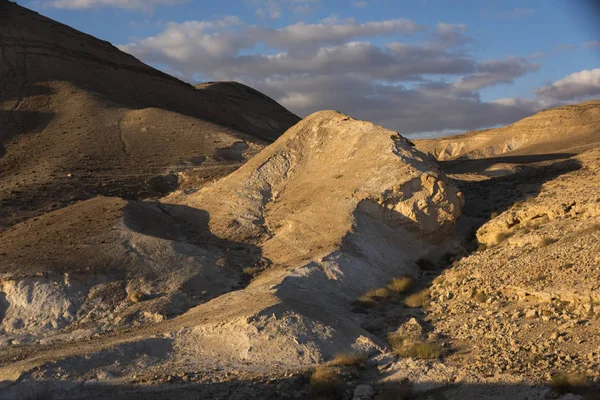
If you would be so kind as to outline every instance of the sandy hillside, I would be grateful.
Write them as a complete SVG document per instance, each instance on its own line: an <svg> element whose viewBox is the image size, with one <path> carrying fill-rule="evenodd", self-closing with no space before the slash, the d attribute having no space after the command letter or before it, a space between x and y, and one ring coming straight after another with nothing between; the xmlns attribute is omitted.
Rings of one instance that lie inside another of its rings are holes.
<svg viewBox="0 0 600 400"><path fill-rule="evenodd" d="M0 45L2 52L0 70L0 229L16 222L98 194L134 198L153 196L167 193L179 184L201 184L229 173L296 122L298 118L271 99L241 84L230 83L202 85L198 89L152 68L105 42L44 17L8 1L1 1L0 6Z"/></svg>
<svg viewBox="0 0 600 400"><path fill-rule="evenodd" d="M423 151L431 153L440 160L448 160L460 158L487 158L496 156L520 156L548 154L564 152L577 153L597 146L600 142L600 99L579 104L563 106L545 110L515 123L501 128L470 132L460 135L438 139L422 140L415 141L418 148Z"/></svg>
<svg viewBox="0 0 600 400"><path fill-rule="evenodd" d="M320 111L301 120L264 95L236 82L209 82L193 87L151 68L110 45L10 3L0 0L0 307L0 399L277 399L594 400L600 394L600 100L547 110L508 127L413 143L393 131L334 111Z"/></svg>
<svg viewBox="0 0 600 400"><path fill-rule="evenodd" d="M10 380L20 377L24 388L34 381L59 379L61 388L84 381L122 384L134 381L162 383L166 375L194 376L200 371L225 370L246 375L301 371L347 350L376 355L386 351L386 341L362 328L357 298L397 277L417 274L419 257L440 257L443 239L448 236L461 213L462 197L427 156L415 150L411 143L394 132L329 110L310 115L231 175L196 192L179 191L156 203L98 198L73 205L33 221L34 229L20 223L2 234L4 310L1 379ZM113 219L91 229L82 224L99 208L109 209ZM125 351L128 364L119 366L106 361ZM44 257L45 249L56 249L52 257ZM88 243L103 243L92 251ZM24 256L26 247L35 251ZM370 157L377 149L379 158Z"/></svg>

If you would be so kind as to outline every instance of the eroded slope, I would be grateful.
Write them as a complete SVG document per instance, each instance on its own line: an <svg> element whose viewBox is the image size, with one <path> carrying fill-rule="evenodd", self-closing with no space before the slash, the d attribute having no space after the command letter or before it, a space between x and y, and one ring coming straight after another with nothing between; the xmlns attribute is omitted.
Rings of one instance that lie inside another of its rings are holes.
<svg viewBox="0 0 600 400"><path fill-rule="evenodd" d="M181 172L190 171L195 185L226 175L298 121L297 117L266 96L259 96L242 84L228 83L226 90L216 86L211 90L198 89L154 69L107 43L46 18L8 1L1 1L0 6L0 182L0 229L19 221L98 194L135 198L165 195L190 176ZM222 93L232 88L241 92L235 99Z"/></svg>
<svg viewBox="0 0 600 400"><path fill-rule="evenodd" d="M83 381L125 383L176 374L188 376L196 371L214 370L269 372L304 369L343 351L385 352L385 341L361 328L362 317L352 311L354 301L366 291L386 284L392 277L416 273L415 261L424 254L435 258L444 248L438 244L451 230L461 213L462 197L431 161L397 133L331 111L312 114L231 175L196 192L175 192L158 205L128 203L123 211L115 210L117 232L112 234L90 232L108 243L107 260L114 250L134 246L133 262L116 267L133 282L140 276L142 296L136 304L125 303L142 313L165 321L117 331L109 335L100 331L91 341L78 341L73 325L43 333L27 332L34 345L5 347L0 376L8 381L21 377L22 386L34 380L54 379L61 384ZM209 295L195 307L175 318L152 307L153 297L168 298L170 288L186 287L184 280L197 277L197 285L210 282ZM239 289L210 299L210 288L225 288L217 279L234 280L238 277ZM11 321L19 316L19 309L11 303L4 311ZM198 270L188 270L178 257L191 257ZM12 299L16 282L8 278L5 284ZM241 272L255 276L248 285L237 275ZM163 218L144 218L143 213L157 213L165 211ZM38 261L30 270L44 270L46 261ZM125 353L127 363L115 364L112 360L119 359ZM210 231L208 240L201 235L207 226ZM150 220L157 226L138 226ZM221 253L228 263L214 259ZM4 338L13 334L5 327ZM29 233L30 241L35 241L35 233ZM142 234L132 242L133 233Z"/></svg>
<svg viewBox="0 0 600 400"><path fill-rule="evenodd" d="M414 141L420 150L431 153L439 160L448 160L460 158L476 159L497 156L509 156L534 155L563 152L577 153L596 146L600 141L600 101L596 100L574 105L563 106L545 110L515 123L501 128L470 132L460 135L438 139L420 140Z"/></svg>

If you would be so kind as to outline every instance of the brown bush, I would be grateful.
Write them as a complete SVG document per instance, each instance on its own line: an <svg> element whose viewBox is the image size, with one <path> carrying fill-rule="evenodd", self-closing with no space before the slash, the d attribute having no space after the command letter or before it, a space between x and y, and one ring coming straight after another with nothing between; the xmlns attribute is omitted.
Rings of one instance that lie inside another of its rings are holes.
<svg viewBox="0 0 600 400"><path fill-rule="evenodd" d="M429 303L429 289L426 289L406 297L404 302L407 306L412 308L423 307Z"/></svg>

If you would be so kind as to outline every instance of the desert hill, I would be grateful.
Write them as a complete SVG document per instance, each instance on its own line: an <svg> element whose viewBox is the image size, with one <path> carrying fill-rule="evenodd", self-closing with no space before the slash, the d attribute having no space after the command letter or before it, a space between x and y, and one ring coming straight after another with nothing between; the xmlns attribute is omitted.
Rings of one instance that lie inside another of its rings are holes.
<svg viewBox="0 0 600 400"><path fill-rule="evenodd" d="M0 0L0 202L0 399L277 399L596 400L600 391L600 111L599 101L547 110L509 126L445 138L411 142L394 131L333 111L320 111L300 120L265 95L237 82L209 82L193 87L147 66L114 47L6 1Z"/></svg>
<svg viewBox="0 0 600 400"><path fill-rule="evenodd" d="M230 370L248 374L301 369L326 360L343 351L380 352L386 343L363 328L353 303L366 292L386 284L392 278L419 273L415 261L424 256L436 258L449 246L439 244L449 235L461 212L463 198L447 181L431 159L413 148L412 144L395 132L327 110L307 117L231 175L195 192L177 191L156 203L100 198L85 201L43 216L35 221L18 224L0 235L6 307L2 324L4 353L0 378L49 379L59 368L63 383L98 379L117 372L105 362L107 352L127 352L130 366L141 364L150 346L159 346L145 372L131 367L119 368L117 383L133 378L151 381L166 371L184 375L225 365ZM89 228L85 224L98 208L106 209L113 219ZM84 356L91 364L84 370L76 366ZM141 350L140 358L129 353L132 346ZM52 256L43 256L47 249L54 249ZM35 299L25 307L23 298ZM102 243L92 250L90 243Z"/></svg>
<svg viewBox="0 0 600 400"><path fill-rule="evenodd" d="M190 170L196 184L220 177L238 167L246 157L254 154L298 121L297 117L269 98L241 84L233 83L202 85L198 89L150 67L108 43L82 33L7 1L0 3L0 44L3 56L0 64L0 227L100 194L133 198L155 196L166 193L191 177L179 174Z"/></svg>
<svg viewBox="0 0 600 400"><path fill-rule="evenodd" d="M564 106L548 109L510 125L500 128L469 132L465 134L438 139L414 140L420 150L431 153L439 160L451 160L459 158L467 158L471 159L504 156L535 155L565 152L577 153L596 146L600 143L600 99L579 104Z"/></svg>

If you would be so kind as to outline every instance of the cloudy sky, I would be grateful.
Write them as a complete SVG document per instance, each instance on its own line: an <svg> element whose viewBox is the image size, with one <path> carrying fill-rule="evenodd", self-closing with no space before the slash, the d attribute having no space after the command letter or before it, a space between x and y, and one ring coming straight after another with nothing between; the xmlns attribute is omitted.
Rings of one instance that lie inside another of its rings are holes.
<svg viewBox="0 0 600 400"><path fill-rule="evenodd" d="M430 136L508 124L548 107L600 97L600 8L595 0L345 0L17 0L20 4L114 44L145 62L191 83L215 80L236 80L257 88L302 117L318 109L336 109L361 119L370 120L409 136Z"/></svg>

